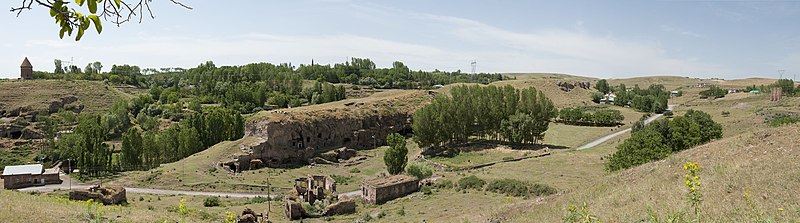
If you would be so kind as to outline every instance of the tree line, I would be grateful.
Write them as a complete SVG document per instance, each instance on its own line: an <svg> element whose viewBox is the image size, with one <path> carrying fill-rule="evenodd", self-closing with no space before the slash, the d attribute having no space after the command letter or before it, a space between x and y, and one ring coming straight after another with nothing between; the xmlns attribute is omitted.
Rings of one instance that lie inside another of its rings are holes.
<svg viewBox="0 0 800 223"><path fill-rule="evenodd" d="M672 153L684 150L722 137L722 127L712 119L710 115L704 112L696 110L689 110L684 116L677 116L670 120L664 119L655 121L645 127L641 120L635 125L640 127L634 128L631 137L625 140L621 145L617 146L617 151L608 157L608 161L606 164L606 169L613 171L625 169L643 164L649 162L665 158Z"/></svg>
<svg viewBox="0 0 800 223"><path fill-rule="evenodd" d="M590 109L583 107L579 107L575 108L564 108L558 111L560 122L573 125L609 126L617 125L623 121L624 117L619 110L609 109Z"/></svg>
<svg viewBox="0 0 800 223"><path fill-rule="evenodd" d="M465 143L472 137L500 140L515 143L536 143L542 139L551 119L557 115L557 111L550 100L543 93L532 87L521 90L508 86L501 87L491 86L469 86L461 85L450 89L450 95L440 95L433 99L432 103L417 110L413 116L414 121L412 125L414 133L414 140L421 146L440 146L451 144Z"/></svg>
<svg viewBox="0 0 800 223"><path fill-rule="evenodd" d="M92 177L118 171L137 170L152 168L162 163L173 162L203 150L221 141L238 139L244 136L244 119L238 112L223 108L214 108L193 112L178 122L160 130L160 119L147 115L148 104L137 104L136 100L129 102L121 100L115 102L110 111L102 114L85 114L75 117L67 111L63 111L46 118L42 118L49 149L46 153L49 160L70 160L77 163L76 167L80 169L82 176ZM106 142L120 137L122 141L119 147ZM67 129L74 124L73 132L57 130Z"/></svg>
<svg viewBox="0 0 800 223"><path fill-rule="evenodd" d="M595 84L595 88L599 91L592 94L592 99L595 103L599 103L608 93L613 92L616 96L614 99L613 104L619 106L628 106L640 112L663 113L668 107L668 101L670 94L663 85L657 84L653 84L648 87L649 88L643 89L636 85L631 89L627 89L626 84L621 84L616 87L610 87L605 79L604 79Z"/></svg>
<svg viewBox="0 0 800 223"><path fill-rule="evenodd" d="M171 93L175 93L174 98L189 97L196 97L203 103L216 103L243 113L249 113L259 111L265 103L282 107L293 107L309 104L322 103L344 99L345 88L340 85L331 89L331 83L351 84L379 88L395 88L406 89L429 88L437 84L447 84L460 82L479 83L488 83L509 78L499 74L490 74L486 73L470 74L459 71L454 72L432 71L414 71L398 61L394 62L391 68L377 68L369 58L353 58L349 61L330 65L315 64L294 66L289 63L276 64L266 63L253 63L241 66L225 66L217 67L213 62L209 61L190 69L174 68L151 69L130 65L113 65L109 72L103 73L100 62L89 64L85 72L79 68L63 67L60 60L56 60L56 70L52 73L38 71L33 74L36 79L64 79L105 80L115 84L127 84L143 88L173 89ZM303 80L315 80L319 85L303 88Z"/></svg>

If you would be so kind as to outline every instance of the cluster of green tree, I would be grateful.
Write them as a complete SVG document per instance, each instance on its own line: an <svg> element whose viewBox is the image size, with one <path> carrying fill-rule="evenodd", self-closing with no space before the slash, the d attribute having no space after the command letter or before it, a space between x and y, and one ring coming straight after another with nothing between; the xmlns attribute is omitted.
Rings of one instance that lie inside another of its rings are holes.
<svg viewBox="0 0 800 223"><path fill-rule="evenodd" d="M576 125L608 126L612 126L617 125L623 121L624 117L619 110L609 109L589 109L582 107L576 108L564 108L559 111L559 117L560 121L567 124Z"/></svg>
<svg viewBox="0 0 800 223"><path fill-rule="evenodd" d="M713 85L707 90L706 90L699 92L701 98L709 98L713 99L725 97L727 95L728 91L719 87Z"/></svg>
<svg viewBox="0 0 800 223"><path fill-rule="evenodd" d="M238 112L223 108L214 108L192 113L179 122L163 130L159 130L160 119L148 115L148 102L145 98L153 99L147 94L128 103L121 100L115 102L109 112L101 114L82 115L77 118L63 114L72 112L60 112L43 119L43 128L48 144L47 159L52 161L57 160L72 160L85 176L98 176L110 172L151 168L163 163L176 161L209 147L224 140L234 140L244 136L244 120ZM73 125L72 121L77 124L71 133L64 133L55 140L61 127ZM122 144L120 150L104 142L122 137Z"/></svg>
<svg viewBox="0 0 800 223"><path fill-rule="evenodd" d="M57 79L80 80L86 80L101 81L106 80L115 84L128 84L138 86L140 79L143 79L142 70L138 66L124 65L112 65L110 72L102 72L103 64L98 61L87 64L85 68L82 71L78 66L74 65L64 66L62 60L56 59L54 62L55 69L52 73L39 71L35 71L33 74L35 79Z"/></svg>
<svg viewBox="0 0 800 223"><path fill-rule="evenodd" d="M631 137L618 146L616 152L609 157L606 167L609 171L614 171L628 168L667 157L671 153L687 149L700 144L722 137L722 127L712 119L710 115L704 112L695 110L690 110L683 116L677 116L670 120L663 119L656 121L645 127L635 128Z"/></svg>
<svg viewBox="0 0 800 223"><path fill-rule="evenodd" d="M643 89L636 85L630 91L623 83L616 87L609 87L605 80L600 80L594 87L600 91L592 94L592 100L596 103L600 103L601 99L605 97L604 95L612 91L616 96L613 102L614 105L623 106L629 106L640 112L644 112L661 113L668 108L668 101L670 94L663 85L657 84L650 85L647 89Z"/></svg>
<svg viewBox="0 0 800 223"><path fill-rule="evenodd" d="M188 70L178 68L150 69L141 69L137 66L125 65L114 65L109 73L101 73L102 65L98 62L91 64L90 73L78 69L63 69L61 60L56 60L56 69L54 73L34 72L35 78L46 79L64 79L105 80L117 84L128 84L143 88L154 88L171 89L175 94L174 99L193 96L203 103L217 103L243 113L248 113L260 110L265 104L276 105L280 107L292 107L308 104L322 103L344 99L344 87L334 87L327 83L347 83L382 88L429 88L437 84L446 84L460 82L487 83L508 78L500 74L468 74L460 72L444 72L436 70L432 72L412 71L401 62L395 62L392 68L377 68L372 60L360 58L353 58L348 62L332 65L301 65L297 68L287 63L276 65L268 63L254 63L241 66L228 66L218 67L210 61ZM303 89L303 80L317 80L315 86Z"/></svg>
<svg viewBox="0 0 800 223"><path fill-rule="evenodd" d="M306 79L310 80L321 79L333 83L346 83L370 86L380 88L399 88L403 89L420 88L425 88L436 84L465 83L480 83L487 84L494 81L502 80L507 78L500 74L490 74L486 73L472 74L462 73L460 70L455 72L445 72L437 70L432 72L418 71L414 71L410 69L400 61L395 61L391 68L376 68L376 64L369 59L361 58L352 58L349 62L334 64L333 66L316 64L308 65L300 65L296 71Z"/></svg>
<svg viewBox="0 0 800 223"><path fill-rule="evenodd" d="M137 128L129 128L127 132L122 135L122 141L119 166L119 170L136 170L152 168L162 163L173 162L201 151L222 141L239 139L244 136L244 120L239 113L228 109L217 108L209 109L205 112L191 114L177 124L160 131L156 129L143 132Z"/></svg>
<svg viewBox="0 0 800 223"><path fill-rule="evenodd" d="M470 137L491 138L497 140L503 140L514 143L536 143L543 138L551 119L556 116L557 112L549 98L533 87L521 90L508 86L503 87L489 86L483 87L475 85L471 86L457 86L451 89L449 96L443 95L437 96L432 103L418 110L414 115L414 122L412 126L414 133L414 140L421 146L439 146L449 144L467 142Z"/></svg>

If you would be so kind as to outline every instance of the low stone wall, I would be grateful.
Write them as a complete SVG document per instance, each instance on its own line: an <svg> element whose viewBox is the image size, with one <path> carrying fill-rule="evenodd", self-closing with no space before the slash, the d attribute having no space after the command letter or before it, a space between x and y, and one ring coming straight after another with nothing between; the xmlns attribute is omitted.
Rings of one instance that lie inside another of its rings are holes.
<svg viewBox="0 0 800 223"><path fill-rule="evenodd" d="M76 190L70 191L69 196L69 200L80 200L85 201L90 199L95 201L100 202L106 205L120 204L124 202L127 202L125 189L121 187L93 187L83 190Z"/></svg>

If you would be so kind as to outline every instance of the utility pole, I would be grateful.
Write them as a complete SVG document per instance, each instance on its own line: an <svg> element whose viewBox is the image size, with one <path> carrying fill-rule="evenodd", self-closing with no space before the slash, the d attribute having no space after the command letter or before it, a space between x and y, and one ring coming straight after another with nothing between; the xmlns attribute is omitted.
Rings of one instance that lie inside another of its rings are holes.
<svg viewBox="0 0 800 223"><path fill-rule="evenodd" d="M785 71L784 69L779 69L778 71L780 79L783 79L783 75Z"/></svg>

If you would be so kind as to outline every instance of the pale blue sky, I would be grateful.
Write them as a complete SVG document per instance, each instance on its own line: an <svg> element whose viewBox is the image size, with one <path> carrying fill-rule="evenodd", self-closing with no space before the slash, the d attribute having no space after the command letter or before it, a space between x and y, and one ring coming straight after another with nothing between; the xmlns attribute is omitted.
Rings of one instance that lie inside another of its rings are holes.
<svg viewBox="0 0 800 223"><path fill-rule="evenodd" d="M144 68L175 67L189 68L211 59L218 65L238 65L255 62L306 64L313 60L322 64L342 62L351 56L372 58L379 67L389 67L394 60L404 61L413 70L470 70L470 61L477 60L479 72L555 72L607 78L652 75L735 78L758 76L776 78L779 69L785 70L788 77L800 72L800 1L765 2L611 1L367 1L329 0L307 1L181 1L195 9L187 10L162 0L152 3L156 19L145 18L142 24L134 22L116 28L107 22L101 36L89 31L79 43L70 38L59 39L56 27L44 8L36 8L17 17L10 12L0 13L5 33L0 38L0 78L18 77L22 58L28 56L36 69L52 71L54 58L72 60L81 68L94 61L102 61L107 72L112 64L133 64ZM19 0L5 2L7 8L18 5Z"/></svg>

